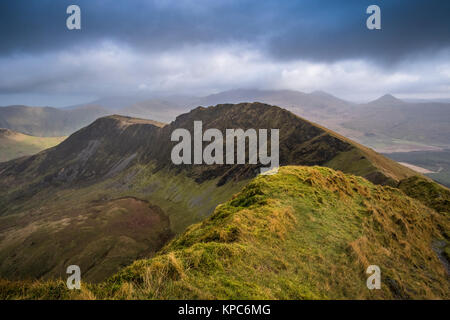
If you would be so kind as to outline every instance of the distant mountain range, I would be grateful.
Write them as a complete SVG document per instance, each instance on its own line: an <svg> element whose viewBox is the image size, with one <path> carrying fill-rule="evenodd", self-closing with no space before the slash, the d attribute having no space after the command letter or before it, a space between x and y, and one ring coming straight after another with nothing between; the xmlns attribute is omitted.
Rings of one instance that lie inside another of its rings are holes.
<svg viewBox="0 0 450 320"><path fill-rule="evenodd" d="M417 143L416 150L420 150L420 145L426 145L447 147L450 143L450 103L438 103L434 102L420 103L411 103L405 102L396 98L391 95L386 95L376 100L353 109L351 118L342 122L341 125L346 128L350 128L359 132L363 132L366 138L373 135L387 146L379 146L379 150L384 147L389 149L388 142L390 138L395 144L412 144ZM384 136L386 141L382 142ZM374 147L377 147L376 141ZM391 146L392 150L396 149Z"/></svg>
<svg viewBox="0 0 450 320"><path fill-rule="evenodd" d="M322 91L307 93L289 90L262 90L236 89L202 97L179 95L151 98L142 96L126 97L114 97L96 100L90 103L62 108L14 106L0 107L0 127L6 128L29 135L45 137L50 136L55 137L69 135L94 121L99 117L115 114L119 114L138 118L153 119L167 123L172 121L181 113L199 106L207 106L225 103L251 102L258 101L283 107L302 117L339 133L379 152L386 154L402 152L402 161L417 166L434 167L433 159L437 156L445 158L445 154L436 155L435 151L442 151L450 148L450 103L445 103L429 101L409 102L401 100L390 94L385 95L369 103L359 104L346 101ZM40 151L35 148L29 148L24 144L16 143L10 152L3 153L2 161L9 160L25 154L30 154L31 150ZM439 173L431 173L427 175L446 185L450 185L450 171L445 164ZM426 152L430 161L424 164L423 160L416 162L416 155L408 152ZM4 139L4 146L8 145Z"/></svg>
<svg viewBox="0 0 450 320"><path fill-rule="evenodd" d="M70 134L92 122L100 116L118 114L167 122L174 120L177 115L199 106L208 106L224 103L261 102L285 108L300 116L324 126L381 152L437 150L450 147L450 103L426 102L408 102L398 99L391 95L386 95L370 103L358 104L346 101L321 91L306 93L289 90L260 90L238 89L202 97L171 96L139 100L139 97L122 97L101 99L88 104L59 109L47 107L43 108L19 106L0 107L0 127L6 128L32 135L43 136L62 136Z"/></svg>
<svg viewBox="0 0 450 320"><path fill-rule="evenodd" d="M8 129L20 132L29 135L46 137L51 136L66 136L71 134L82 127L87 125L99 117L107 115L110 113L106 108L95 105L86 105L71 109L61 109L49 107L32 107L17 105L13 106L0 107L0 128Z"/></svg>

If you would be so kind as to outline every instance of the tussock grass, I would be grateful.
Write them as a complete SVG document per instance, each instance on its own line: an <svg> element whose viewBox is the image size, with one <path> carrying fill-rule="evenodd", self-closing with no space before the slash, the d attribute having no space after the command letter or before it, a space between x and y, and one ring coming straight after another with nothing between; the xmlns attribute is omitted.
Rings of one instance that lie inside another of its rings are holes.
<svg viewBox="0 0 450 320"><path fill-rule="evenodd" d="M431 208L435 209L436 211L446 215L450 215L450 189L447 188L425 178L418 176L414 176L400 181L398 188L399 187L403 191L409 196L415 198L419 200Z"/></svg>
<svg viewBox="0 0 450 320"><path fill-rule="evenodd" d="M281 167L278 174L270 176L258 176L227 202L217 207L212 216L188 229L168 244L153 258L136 261L106 281L96 285L85 284L85 291L80 293L60 292L56 282L23 285L13 282L0 282L0 298L37 298L158 299L414 299L448 299L450 295L448 276L432 245L434 241L446 239L443 231L449 230L447 218L406 195L398 189L374 185L363 178L321 167L289 167ZM382 290L367 290L365 269L372 264L380 266L382 274Z"/></svg>

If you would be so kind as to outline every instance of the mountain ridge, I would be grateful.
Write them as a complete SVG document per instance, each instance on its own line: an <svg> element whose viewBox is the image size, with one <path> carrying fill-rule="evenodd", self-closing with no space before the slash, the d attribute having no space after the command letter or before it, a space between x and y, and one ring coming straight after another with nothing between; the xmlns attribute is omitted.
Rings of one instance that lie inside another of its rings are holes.
<svg viewBox="0 0 450 320"><path fill-rule="evenodd" d="M256 177L230 199L217 207L212 215L201 222L193 225L171 241L152 258L138 260L99 284L84 282L80 291L68 290L63 281L18 281L0 280L0 297L4 299L272 299L449 299L450 289L443 262L434 250L435 241L444 241L443 231L448 230L448 219L394 188L374 185L363 178L321 167L286 166L274 175ZM382 284L380 290L368 290L366 268L374 263L381 268Z"/></svg>
<svg viewBox="0 0 450 320"><path fill-rule="evenodd" d="M93 211L100 210L98 215L108 217L118 198L129 197L140 199L160 208L167 217L170 230L173 234L178 234L191 224L202 220L213 212L218 204L226 201L259 173L259 165L174 165L170 159L171 149L176 144L169 139L175 128L184 128L192 132L194 121L202 120L204 129L215 128L223 131L227 128L280 128L280 165L322 165L367 177L377 183L396 185L402 179L416 173L374 153L372 154L350 141L299 117L284 109L260 103L243 103L234 105L230 104L206 108L200 107L178 117L172 123L165 125L151 121L114 115L101 118L70 136L58 146L31 156L0 164L0 220L11 228L0 232L4 238L0 253L7 262L15 253L17 258L31 254L36 259L45 259L46 243L42 237L46 232L46 225L37 221L56 221L50 225L76 225L79 218L88 230L95 221L91 221ZM106 230L97 234L96 247L90 247L85 244L81 233L73 238L74 243L80 243L80 256L91 254L102 256L109 247L118 241L121 235ZM35 269L44 277L51 278L65 273L61 266L53 265ZM146 252L154 252L159 245L159 241L151 241L148 248L137 248L130 259ZM58 234L53 243L60 248L53 251L64 255L65 234ZM90 268L94 280L103 280L94 277L103 266L95 263ZM113 260L108 260L108 276L119 267ZM11 266L4 262L0 267L0 275L9 274ZM114 212L128 212L129 204L125 204ZM20 235L27 235L30 241L16 242ZM105 204L100 207L95 206L100 202ZM165 230L162 224L158 230Z"/></svg>

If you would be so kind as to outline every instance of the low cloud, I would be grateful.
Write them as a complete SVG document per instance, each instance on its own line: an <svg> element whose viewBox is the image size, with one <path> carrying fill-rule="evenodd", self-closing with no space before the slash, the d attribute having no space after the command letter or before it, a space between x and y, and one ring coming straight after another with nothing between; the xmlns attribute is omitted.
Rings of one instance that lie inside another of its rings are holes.
<svg viewBox="0 0 450 320"><path fill-rule="evenodd" d="M450 78L449 52L443 53L430 62L424 60L410 64L406 62L388 70L370 62L360 59L340 61L331 63L315 62L301 60L280 62L274 61L253 47L246 45L232 45L220 47L200 45L161 53L145 54L130 47L109 42L97 46L76 51L71 50L44 54L37 56L24 55L0 59L0 72L11 76L0 78L0 93L5 94L15 94L19 93L57 95L107 96L151 93L202 95L234 88L289 89L304 91L324 90L351 100L359 100L374 98L387 92L397 94L404 97L431 94L435 97L448 97Z"/></svg>
<svg viewBox="0 0 450 320"><path fill-rule="evenodd" d="M374 2L365 0L333 1L255 1L249 0L209 1L173 0L143 1L86 1L17 0L0 2L2 17L0 21L0 71L4 76L0 80L0 105L31 100L38 104L66 104L102 96L156 93L201 95L236 88L291 89L303 91L324 90L348 99L366 100L388 92L405 97L449 97L450 25L448 17L450 3L441 1L378 1L382 11L382 31L370 31L365 28L365 8ZM82 31L68 31L65 27L65 8L74 2L82 7Z"/></svg>

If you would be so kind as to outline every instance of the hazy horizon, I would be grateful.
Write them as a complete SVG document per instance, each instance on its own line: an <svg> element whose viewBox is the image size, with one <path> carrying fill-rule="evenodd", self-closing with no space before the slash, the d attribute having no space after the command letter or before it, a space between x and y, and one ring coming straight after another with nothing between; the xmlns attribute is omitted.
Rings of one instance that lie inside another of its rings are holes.
<svg viewBox="0 0 450 320"><path fill-rule="evenodd" d="M69 104L47 103L36 104L32 98L28 98L24 100L18 99L11 103L0 104L0 107L4 107L18 105L22 105L32 107L42 107L65 108L75 107L92 104L96 104L114 109L120 109L120 107L115 107L104 102L110 100L120 99L132 101L130 103L126 103L126 106L130 106L135 103L153 99L158 100L158 99L162 100L179 95L176 93L158 93L152 94L150 93L142 94L109 96L99 97L92 97L92 99L82 100ZM228 90L213 92L203 95L194 95L190 96L186 95L180 95L181 97L185 96L191 98L191 99L198 98L198 99L221 93L231 92L239 90L254 91L285 91L285 90L310 94L319 91L324 92L338 98L351 103L360 104L368 103L376 100L386 95L391 95L400 100L411 103L423 103L427 102L440 103L450 103L450 98L435 98L417 97L415 96L410 98L390 93L389 92L381 95L363 99L355 100L347 99L341 96L322 90L306 91L287 89L281 89L275 90L269 89L247 88L249 89L239 88L234 88ZM48 101L52 101L52 97L44 97Z"/></svg>

